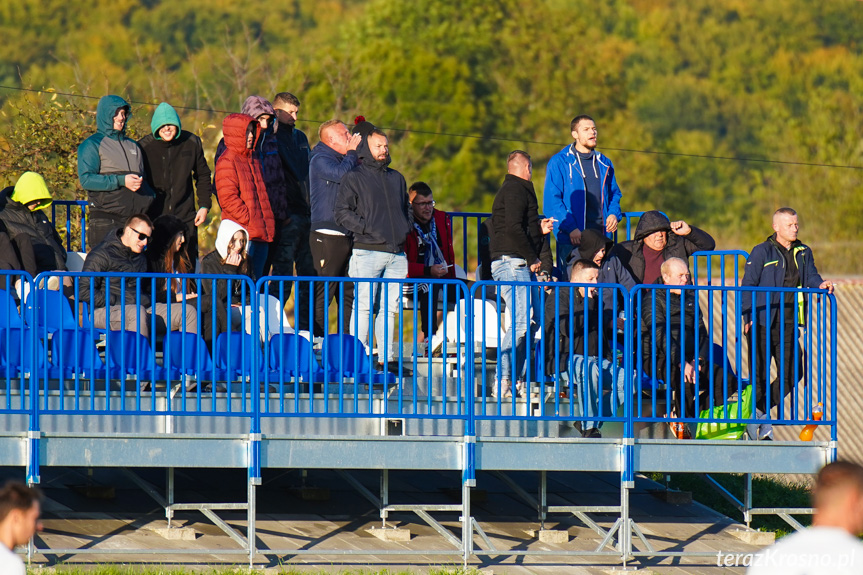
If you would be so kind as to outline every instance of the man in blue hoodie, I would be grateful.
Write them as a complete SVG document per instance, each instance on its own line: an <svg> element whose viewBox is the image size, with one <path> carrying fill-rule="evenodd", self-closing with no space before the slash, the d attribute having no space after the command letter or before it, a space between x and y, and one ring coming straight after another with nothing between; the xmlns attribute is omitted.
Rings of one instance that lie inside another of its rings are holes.
<svg viewBox="0 0 863 575"><path fill-rule="evenodd" d="M142 153L137 143L125 134L127 122L131 115L130 105L121 97L114 95L106 95L99 100L96 113L97 131L78 146L78 175L81 186L88 192L89 212L86 242L91 246L97 246L108 233L124 225L127 218L135 214L147 212L154 198L154 192L143 176L145 172Z"/></svg>
<svg viewBox="0 0 863 575"><path fill-rule="evenodd" d="M586 229L593 229L610 234L615 231L622 216L620 206L621 192L617 184L613 163L596 149L597 141L597 128L593 119L586 115L578 115L571 121L571 132L574 142L561 150L550 159L546 169L546 177L543 198L543 210L546 217L555 219L554 230L557 241L558 264L565 262L573 248L581 243L581 234Z"/></svg>

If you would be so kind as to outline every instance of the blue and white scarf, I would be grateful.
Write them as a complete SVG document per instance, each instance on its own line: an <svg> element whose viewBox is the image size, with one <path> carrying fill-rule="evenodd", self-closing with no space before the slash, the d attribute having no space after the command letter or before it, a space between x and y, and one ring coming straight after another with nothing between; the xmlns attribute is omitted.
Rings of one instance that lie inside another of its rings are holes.
<svg viewBox="0 0 863 575"><path fill-rule="evenodd" d="M422 245L426 246L424 254L424 265L430 267L434 265L446 265L445 259L437 240L437 231L434 217L431 218L429 231L427 234L418 222L414 221L413 225L418 235L418 249L422 252ZM429 284L422 284L417 286L421 293L426 293L429 288Z"/></svg>

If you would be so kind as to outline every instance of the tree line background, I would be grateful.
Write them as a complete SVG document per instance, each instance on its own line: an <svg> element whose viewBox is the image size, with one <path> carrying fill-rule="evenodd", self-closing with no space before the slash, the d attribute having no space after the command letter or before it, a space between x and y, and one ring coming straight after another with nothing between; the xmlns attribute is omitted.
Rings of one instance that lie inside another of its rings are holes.
<svg viewBox="0 0 863 575"><path fill-rule="evenodd" d="M433 188L440 207L450 211L487 211L504 174L506 153L520 147L534 157L534 181L541 196L546 161L569 141L569 120L578 113L592 114L599 126L599 147L614 161L626 211L658 209L711 231L720 247L749 249L770 233L770 213L786 204L801 212L801 238L814 247L819 268L834 275L863 273L863 194L863 54L863 4L857 1L751 0L536 0L463 0L455 4L438 0L294 0L290 1L166 0L21 0L0 5L0 85L48 92L26 92L0 88L0 185L11 185L25 169L41 172L58 198L85 198L76 175L76 145L94 129L96 98L111 92L135 101L130 130L136 138L148 133L153 106L164 100L177 107L185 128L202 136L211 163L225 112L237 111L247 95L293 91L302 101L298 126L316 143L318 123L336 116L349 123L358 113L389 132L393 164L409 181L426 180ZM91 94L94 99L60 94Z"/></svg>

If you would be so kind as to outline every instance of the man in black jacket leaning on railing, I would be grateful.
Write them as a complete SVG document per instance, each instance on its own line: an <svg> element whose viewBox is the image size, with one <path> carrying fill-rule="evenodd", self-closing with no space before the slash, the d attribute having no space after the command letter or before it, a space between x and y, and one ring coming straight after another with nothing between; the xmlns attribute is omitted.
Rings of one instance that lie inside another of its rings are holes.
<svg viewBox="0 0 863 575"><path fill-rule="evenodd" d="M805 323L806 301L802 293L785 292L784 296L778 292L770 293L770 318L767 317L767 295L763 292L743 292L742 312L745 332L748 336L750 349L755 345L755 364L752 368L752 381L755 386L755 401L759 417L768 417L769 408L777 406L796 387L795 370L800 380L804 374L803 353L798 340L798 325ZM741 285L750 287L801 288L821 288L833 292L833 283L822 279L815 266L811 249L797 239L799 228L797 212L785 206L774 213L772 224L774 232L766 241L754 247L747 261ZM767 397L766 367L771 357L776 359L777 369L772 371L773 379L769 383L770 401L768 406ZM757 439L772 439L772 426L766 424L760 426ZM753 298L755 299L756 327L752 329L753 319L752 314ZM770 345L767 350L768 328ZM781 388L784 381L784 395Z"/></svg>

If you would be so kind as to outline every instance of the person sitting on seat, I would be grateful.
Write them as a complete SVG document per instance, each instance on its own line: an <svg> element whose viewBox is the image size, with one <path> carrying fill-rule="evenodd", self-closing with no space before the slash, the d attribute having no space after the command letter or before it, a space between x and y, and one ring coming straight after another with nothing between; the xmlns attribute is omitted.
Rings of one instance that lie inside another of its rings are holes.
<svg viewBox="0 0 863 575"><path fill-rule="evenodd" d="M27 271L33 278L40 273L48 271L66 271L66 252L61 239L55 228L43 210L51 206L53 200L42 176L33 172L24 172L13 187L8 187L0 191L0 230L6 237L0 240L0 251L4 252L2 269ZM52 289L56 289L60 286L57 277L49 278L48 286Z"/></svg>
<svg viewBox="0 0 863 575"><path fill-rule="evenodd" d="M252 262L248 252L249 244L249 234L243 226L231 220L223 219L220 224L215 244L216 248L202 259L201 272L205 274L238 276L236 281L223 280L201 279L203 318L202 332L206 341L211 344L213 336L226 331L240 329L244 325L246 333L252 333L252 313L251 299L253 295L249 289L244 290L244 282L253 276ZM261 295L267 302L261 306L260 329L262 338L267 338L276 333L293 333L293 329L283 311L277 298L269 295ZM215 306L216 329L213 333L212 310Z"/></svg>
<svg viewBox="0 0 863 575"><path fill-rule="evenodd" d="M696 316L698 303L697 292L693 290L683 290L678 287L667 290L661 289L646 291L642 294L640 309L641 326L636 338L640 337L642 341L642 369L644 374L656 380L664 380L671 387L673 399L668 414L682 418L697 418L701 410L725 404L726 398L737 391L737 377L723 365L713 364L713 382L710 381L709 357L713 354L711 339L707 331L703 313L699 315L696 330ZM661 277L655 281L655 285L683 286L692 284L687 262L679 258L669 258L661 265ZM691 433L686 423L671 420L669 424L678 439L691 439ZM727 374L727 395L724 389L724 378ZM700 391L696 402L696 380ZM711 406L711 391L713 402Z"/></svg>
<svg viewBox="0 0 863 575"><path fill-rule="evenodd" d="M562 386L568 386L570 380L574 382L580 409L583 416L589 419L581 426L583 438L600 438L602 421L594 420L598 415L615 416L616 404L624 402L625 377L623 368L615 366L609 358L613 358L612 342L608 335L615 319L610 312L603 312L600 325L600 316L595 287L581 287L570 289L562 287L553 289L546 295L544 332L545 346L545 369L548 374L561 374ZM596 284L600 268L592 261L580 258L571 265L570 282L580 284ZM611 407L600 412L599 403L603 393L603 385L611 391ZM602 357L600 357L600 338L602 342Z"/></svg>
<svg viewBox="0 0 863 575"><path fill-rule="evenodd" d="M597 230L587 228L581 234L581 244L572 250L567 265L567 277L571 277L573 264L580 259L590 260L599 267L597 283L619 284L629 290L635 287L636 283L617 257L612 255L613 241ZM603 289L603 306L609 310L613 309L614 297L615 293L619 293L612 289ZM623 303L621 299L618 303L618 311L623 311Z"/></svg>
<svg viewBox="0 0 863 575"><path fill-rule="evenodd" d="M190 273L194 271L184 246L189 228L185 222L174 215L166 214L156 218L151 239L145 253L148 263L148 271L152 273L181 275ZM185 328L182 323L171 328L197 333L197 315L193 298L197 297L195 291L195 281L188 279L184 282L179 276L170 280L157 279L153 298L163 305L167 305L170 300L172 307L186 306L186 317ZM179 315L179 311L171 315Z"/></svg>
<svg viewBox="0 0 863 575"><path fill-rule="evenodd" d="M612 254L616 256L638 284L652 284L661 276L660 267L664 261L674 257L687 261L692 254L698 251L709 251L715 249L715 240L704 231L681 220L670 222L668 217L660 211L648 211L642 215L636 227L634 239L615 245Z"/></svg>
<svg viewBox="0 0 863 575"><path fill-rule="evenodd" d="M79 303L89 302L92 306L92 320L94 327L115 330L137 331L146 337L150 335L151 313L158 317L155 323L158 332L163 333L170 329L180 329L183 321L183 313L178 304L169 309L165 303L157 303L151 308L151 280L139 277L115 278L82 276L79 281L78 291ZM144 254L152 235L153 224L145 214L137 214L128 218L123 227L106 235L101 243L88 254L81 272L100 272L123 273L140 275L147 272L147 260ZM193 307L185 310L187 327L195 312Z"/></svg>

